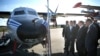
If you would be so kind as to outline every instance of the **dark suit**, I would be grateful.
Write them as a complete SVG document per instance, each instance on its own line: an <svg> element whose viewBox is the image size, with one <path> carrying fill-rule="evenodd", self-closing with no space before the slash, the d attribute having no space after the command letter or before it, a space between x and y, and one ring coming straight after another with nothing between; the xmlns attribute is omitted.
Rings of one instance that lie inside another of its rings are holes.
<svg viewBox="0 0 100 56"><path fill-rule="evenodd" d="M76 46L78 53L79 56L86 56L85 41L86 34L87 32L87 28L84 26L83 26L78 30L77 37Z"/></svg>
<svg viewBox="0 0 100 56"><path fill-rule="evenodd" d="M93 24L91 25L90 26L88 29L85 41L85 45L87 52L87 56L97 56L97 50L98 38L98 31L97 27Z"/></svg>
<svg viewBox="0 0 100 56"><path fill-rule="evenodd" d="M76 31L78 31L79 27L77 24L75 25Z"/></svg>
<svg viewBox="0 0 100 56"><path fill-rule="evenodd" d="M73 26L71 31L69 25L67 28L66 26L64 30L63 31L63 35L65 38L65 46L64 51L68 53L71 52L73 55L74 53L74 43L76 36L76 28L74 27Z"/></svg>
<svg viewBox="0 0 100 56"><path fill-rule="evenodd" d="M95 25L98 30L98 39L100 39L100 27L98 23L96 22L92 23Z"/></svg>

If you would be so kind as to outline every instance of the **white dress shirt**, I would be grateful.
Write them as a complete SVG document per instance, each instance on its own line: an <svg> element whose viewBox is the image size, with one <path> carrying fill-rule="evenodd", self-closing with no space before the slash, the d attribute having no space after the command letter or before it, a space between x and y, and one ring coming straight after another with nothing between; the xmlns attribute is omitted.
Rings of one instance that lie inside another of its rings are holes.
<svg viewBox="0 0 100 56"><path fill-rule="evenodd" d="M68 26L70 27L70 32L72 30L72 26Z"/></svg>

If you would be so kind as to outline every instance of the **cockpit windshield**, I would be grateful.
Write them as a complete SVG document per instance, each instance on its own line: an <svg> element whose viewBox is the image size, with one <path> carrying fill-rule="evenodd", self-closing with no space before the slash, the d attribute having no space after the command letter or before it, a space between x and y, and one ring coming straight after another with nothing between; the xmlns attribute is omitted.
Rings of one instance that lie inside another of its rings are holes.
<svg viewBox="0 0 100 56"><path fill-rule="evenodd" d="M19 10L21 11L15 11L14 15L21 15L25 14L24 10Z"/></svg>
<svg viewBox="0 0 100 56"><path fill-rule="evenodd" d="M35 15L36 15L38 14L34 11L28 11L28 14Z"/></svg>

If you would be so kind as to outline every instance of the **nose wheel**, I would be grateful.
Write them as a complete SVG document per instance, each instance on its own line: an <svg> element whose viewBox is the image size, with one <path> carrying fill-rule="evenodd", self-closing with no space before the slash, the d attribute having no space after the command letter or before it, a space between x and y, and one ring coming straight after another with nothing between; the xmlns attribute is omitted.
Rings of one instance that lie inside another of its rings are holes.
<svg viewBox="0 0 100 56"><path fill-rule="evenodd" d="M44 56L51 56L51 43L49 37L46 37L46 40L44 48L45 48L44 52Z"/></svg>

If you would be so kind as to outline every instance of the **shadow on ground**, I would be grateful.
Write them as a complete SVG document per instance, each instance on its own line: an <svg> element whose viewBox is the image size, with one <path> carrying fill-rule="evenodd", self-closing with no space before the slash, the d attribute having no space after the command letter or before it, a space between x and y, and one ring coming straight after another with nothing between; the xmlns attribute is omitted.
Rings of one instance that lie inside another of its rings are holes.
<svg viewBox="0 0 100 56"><path fill-rule="evenodd" d="M3 55L1 53L0 56L44 56L46 55L42 55L32 52L28 52L24 51L26 52L20 51L19 53L18 51L13 54L7 54ZM62 53L52 53L51 56L64 56L64 54ZM100 56L100 49L99 47L97 51L99 52L97 52L97 56ZM78 56L77 52L76 54L75 52L75 56ZM74 56L70 54L69 56Z"/></svg>
<svg viewBox="0 0 100 56"><path fill-rule="evenodd" d="M52 56L64 56L64 54L62 53L56 53L52 54ZM97 52L97 56L100 56L100 48L98 48ZM77 52L76 54L75 52L75 56L78 56ZM68 56L72 56L74 55L70 55Z"/></svg>

